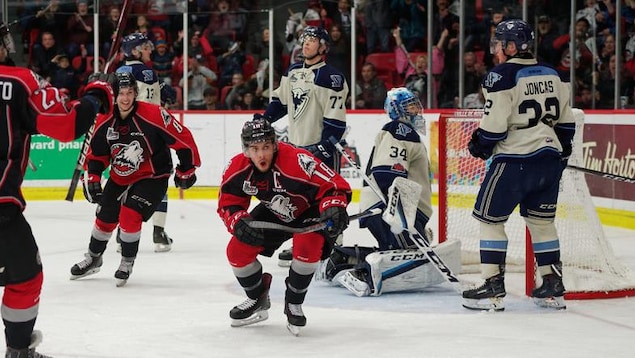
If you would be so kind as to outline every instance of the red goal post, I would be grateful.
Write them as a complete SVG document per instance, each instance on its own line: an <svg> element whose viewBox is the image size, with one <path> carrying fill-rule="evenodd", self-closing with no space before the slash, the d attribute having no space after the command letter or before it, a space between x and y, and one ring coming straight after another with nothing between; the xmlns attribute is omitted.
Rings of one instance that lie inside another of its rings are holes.
<svg viewBox="0 0 635 358"><path fill-rule="evenodd" d="M565 299L590 299L635 296L635 273L616 258L605 236L582 172L571 170L564 170L562 178L556 217L556 225L560 241L564 283L567 290ZM472 208L489 162L473 158L467 149L467 145L482 116L482 110L459 110L440 114L438 126L439 164L438 190L439 240L461 240L462 260L462 273L478 273L480 264L478 221L471 216ZM530 235L517 209L506 224L506 232L509 240L506 264L506 272L523 272L525 279L525 292L527 296L538 283ZM580 110L574 110L576 117L576 136L574 140L574 151L569 163L582 167L582 137L585 114Z"/></svg>

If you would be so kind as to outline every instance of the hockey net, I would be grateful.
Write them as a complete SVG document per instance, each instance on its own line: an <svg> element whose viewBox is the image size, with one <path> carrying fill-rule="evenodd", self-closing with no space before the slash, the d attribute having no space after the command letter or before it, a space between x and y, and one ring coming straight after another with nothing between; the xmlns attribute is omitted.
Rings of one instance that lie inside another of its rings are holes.
<svg viewBox="0 0 635 358"><path fill-rule="evenodd" d="M560 241L564 283L567 290L566 299L583 299L635 296L635 275L629 268L618 261L605 237L602 226L592 201L583 173L572 170L565 170L562 178L556 217L556 226ZM489 162L472 157L466 147L473 132L478 126L483 111L473 110L460 110L453 113L442 113L439 120L439 238L461 241L462 257L462 273L479 273L479 222L471 216L474 203ZM527 296L536 283L535 263L529 233L517 209L506 224L505 230L509 240L506 263L507 272L525 272L525 292ZM579 110L574 110L576 117L576 135L574 141L574 152L568 164L582 166L582 140L584 113Z"/></svg>

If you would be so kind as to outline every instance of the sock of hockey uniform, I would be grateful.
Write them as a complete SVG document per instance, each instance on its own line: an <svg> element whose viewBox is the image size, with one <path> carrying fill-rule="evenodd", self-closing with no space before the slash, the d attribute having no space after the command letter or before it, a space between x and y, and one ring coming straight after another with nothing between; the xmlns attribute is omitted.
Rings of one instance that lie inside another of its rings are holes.
<svg viewBox="0 0 635 358"><path fill-rule="evenodd" d="M308 287L313 277L313 275L319 263L307 263L296 260L293 261L289 271L289 275L285 282L286 282L285 301L295 304L302 304L308 290Z"/></svg>
<svg viewBox="0 0 635 358"><path fill-rule="evenodd" d="M35 277L25 282L17 284L6 284L2 302L2 316L5 327L5 336L7 346L16 349L23 349L28 347L31 342L31 336L37 316L39 308L39 300L43 279L43 275L40 271Z"/></svg>
<svg viewBox="0 0 635 358"><path fill-rule="evenodd" d="M247 296L252 299L258 299L263 293L265 288L262 279L263 270L262 269L262 265L257 261L243 267L238 268L234 267L233 270L236 277L238 281L241 286L245 291Z"/></svg>

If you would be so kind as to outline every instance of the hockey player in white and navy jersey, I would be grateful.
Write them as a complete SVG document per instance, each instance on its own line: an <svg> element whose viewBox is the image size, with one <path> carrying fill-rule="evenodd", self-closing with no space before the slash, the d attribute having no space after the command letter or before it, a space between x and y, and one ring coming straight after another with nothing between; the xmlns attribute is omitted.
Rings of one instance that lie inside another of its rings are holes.
<svg viewBox="0 0 635 358"><path fill-rule="evenodd" d="M146 64L150 61L150 57L154 49L153 43L145 34L139 33L131 33L123 38L121 47L124 54L124 63L116 71L117 73L126 72L132 73L137 82L138 94L136 100L160 105L162 104L161 97L162 92L159 80L155 71ZM157 208L152 217L153 227L153 241L155 245L155 252L165 252L170 251L173 240L169 237L165 231L168 205L168 198L166 194L161 203ZM119 242L119 233L116 240Z"/></svg>
<svg viewBox="0 0 635 358"><path fill-rule="evenodd" d="M303 61L292 64L281 78L279 87L273 91L272 98L264 113L254 115L255 120L262 117L272 123L288 114L288 139L291 144L306 149L327 165L339 173L339 165L340 157L334 146L330 141L331 136L341 141L346 129L346 109L345 105L349 92L349 88L343 73L334 67L324 62L323 56L328 52L330 44L330 36L323 27L307 26L299 38L302 49ZM292 251L284 250L279 254L280 266L289 266L292 258Z"/></svg>
<svg viewBox="0 0 635 358"><path fill-rule="evenodd" d="M405 206L396 211L410 213L404 219L411 222L418 232L426 233L426 226L433 212L431 204L430 164L427 151L421 136L426 132L420 99L412 92L404 87L390 89L385 100L384 108L390 119L376 136L373 149L367 167L367 173L371 183L362 189L360 197L360 211L381 207L385 214L359 219L360 227L366 227L377 241L379 247L337 246L329 258L322 263L316 278L344 286L358 296L378 296L386 292L418 290L441 282L445 280L412 241L408 232L400 227L396 231L389 223L385 202L401 184L408 185L407 196L399 196L397 206ZM460 270L460 243L456 240L439 245L435 250L452 270ZM383 198L379 197L371 186L381 191Z"/></svg>
<svg viewBox="0 0 635 358"><path fill-rule="evenodd" d="M499 60L499 64L490 71L482 81L485 100L484 115L468 146L470 153L475 157L491 161L474 206L473 215L480 223L480 243L481 273L485 281L483 285L463 292L464 308L490 310L504 310L503 298L506 294L504 282L505 262L508 239L503 227L517 205L532 236L532 244L542 284L531 293L537 305L561 309L565 307L559 241L554 222L561 175L572 149L572 140L575 130L575 120L569 103L570 87L568 80L561 78L556 70L550 66L537 62L531 51L534 40L534 33L528 24L521 20L507 20L497 26L490 48L491 53Z"/></svg>

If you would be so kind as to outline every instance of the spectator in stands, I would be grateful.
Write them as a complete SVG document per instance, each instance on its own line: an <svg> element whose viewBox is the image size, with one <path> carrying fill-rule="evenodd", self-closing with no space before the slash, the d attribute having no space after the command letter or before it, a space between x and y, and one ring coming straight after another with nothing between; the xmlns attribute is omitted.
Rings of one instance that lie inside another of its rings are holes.
<svg viewBox="0 0 635 358"><path fill-rule="evenodd" d="M132 32L136 32L144 34L149 40L155 42L154 35L151 30L152 25L150 21L148 20L147 16L143 14L138 14L136 20L136 26Z"/></svg>
<svg viewBox="0 0 635 358"><path fill-rule="evenodd" d="M253 56L255 63L257 63L259 68L263 60L267 60L267 65L270 63L269 58L269 44L271 38L269 28L265 28L261 30L261 35L259 38L248 41L247 52ZM278 60L283 53L283 45L274 38L274 58ZM274 61L274 71L279 74L281 74L283 70L282 61Z"/></svg>
<svg viewBox="0 0 635 358"><path fill-rule="evenodd" d="M206 109L206 107L203 94L205 89L211 86L210 84L216 79L213 71L201 65L198 60L189 58L189 66L190 70L187 77L188 95L187 99L188 109L197 110ZM183 88L185 84L182 78L179 83L179 86Z"/></svg>
<svg viewBox="0 0 635 358"><path fill-rule="evenodd" d="M41 33L48 32L53 34L56 39L62 39L65 32L65 25L67 22L67 16L61 11L60 0L50 0L46 6L40 10L37 11L32 25L34 29L38 29Z"/></svg>
<svg viewBox="0 0 635 358"><path fill-rule="evenodd" d="M0 65L5 66L15 66L15 62L10 58L9 52L5 46L0 46Z"/></svg>
<svg viewBox="0 0 635 358"><path fill-rule="evenodd" d="M218 56L217 61L220 73L219 78L219 88L222 88L227 85L230 84L234 73L242 72L242 66L245 61L245 55L241 48L240 43L234 42L226 52Z"/></svg>
<svg viewBox="0 0 635 358"><path fill-rule="evenodd" d="M303 19L303 25L310 26L318 26L327 29L332 25L333 21L328 15L327 11L323 7L320 0L309 0L307 5L307 9L304 14Z"/></svg>
<svg viewBox="0 0 635 358"><path fill-rule="evenodd" d="M480 92L482 80L485 75L488 72L483 63L478 60L474 52L469 51L464 53L464 88L465 94L475 93Z"/></svg>
<svg viewBox="0 0 635 358"><path fill-rule="evenodd" d="M231 109L235 109L235 104L241 102L243 97L245 93L249 92L249 88L243 76L242 72L235 72L232 76L231 85L231 89L227 93L224 104L227 108Z"/></svg>
<svg viewBox="0 0 635 358"><path fill-rule="evenodd" d="M219 103L218 98L218 90L214 87L209 87L205 89L203 93L204 97L205 109L208 110L219 110L226 109Z"/></svg>
<svg viewBox="0 0 635 358"><path fill-rule="evenodd" d="M331 38L331 43L328 51L326 55L326 62L342 71L345 76L348 83L350 83L351 77L351 59L350 36L347 40L342 30L342 25L335 23L329 28L329 34Z"/></svg>
<svg viewBox="0 0 635 358"><path fill-rule="evenodd" d="M547 15L542 15L538 17L536 30L537 44L537 57L539 61L543 61L555 66L557 65L560 59L560 55L553 45L555 39L561 35L556 30L552 25L551 18Z"/></svg>
<svg viewBox="0 0 635 358"><path fill-rule="evenodd" d="M190 39L190 45L189 43L188 53L189 57L196 58L202 58L204 62L202 64L209 68L209 62L208 58L213 55L213 50L210 45L208 41L202 35L200 31L196 30L193 33Z"/></svg>
<svg viewBox="0 0 635 358"><path fill-rule="evenodd" d="M292 64L300 62L304 61L301 57L302 53L302 47L299 41L300 36L303 33L304 27L300 25L294 28L295 34L293 37L292 41L288 41L286 46L290 57L289 64Z"/></svg>
<svg viewBox="0 0 635 358"><path fill-rule="evenodd" d="M92 14L88 12L88 0L78 0L77 5L76 12L68 18L66 25L66 31L65 38L68 38L68 43L66 46L66 50L71 59L80 54L80 45L86 46L89 55L93 55L94 51L93 32L93 27L94 23Z"/></svg>
<svg viewBox="0 0 635 358"><path fill-rule="evenodd" d="M404 86L416 95L420 100L423 106L426 107L427 99L427 85L428 81L427 68L427 57L424 55L419 55L416 59L414 65L415 65L414 70L407 75L404 82Z"/></svg>
<svg viewBox="0 0 635 358"><path fill-rule="evenodd" d="M46 31L41 34L41 41L33 46L33 50L30 69L45 78L50 78L53 72L57 69L57 65L52 62L53 58L62 52L61 48L56 44L56 40L53 33Z"/></svg>
<svg viewBox="0 0 635 358"><path fill-rule="evenodd" d="M463 100L462 108L469 109L483 109L484 107L485 100L481 85L479 85L476 92L470 93L465 96Z"/></svg>
<svg viewBox="0 0 635 358"><path fill-rule="evenodd" d="M209 41L214 51L214 53L219 54L226 52L232 42L236 42L242 33L246 28L246 18L245 14L230 12L230 5L228 0L219 0L215 9L211 14L208 26L209 36Z"/></svg>
<svg viewBox="0 0 635 358"><path fill-rule="evenodd" d="M443 32L447 27L447 24L457 21L458 23L458 17L450 12L449 5L449 0L436 0L436 9L433 15L433 39L437 44ZM469 44L469 35L467 39L466 37L467 47ZM476 33L483 32L476 29ZM452 18L457 18L456 20Z"/></svg>
<svg viewBox="0 0 635 358"><path fill-rule="evenodd" d="M391 5L391 10L399 16L398 23L401 33L402 40L407 50L411 52L418 51L426 51L426 26L427 26L425 5L427 2L423 0L392 0Z"/></svg>
<svg viewBox="0 0 635 358"><path fill-rule="evenodd" d="M595 108L595 103L600 101L600 92L596 90L594 92L589 85L583 85L578 87L578 93L575 98L575 107L582 109L591 109ZM595 94L595 101L592 99Z"/></svg>
<svg viewBox="0 0 635 358"><path fill-rule="evenodd" d="M100 49L101 56L106 57L110 50L117 26L120 15L120 10L118 6L114 5L109 8L108 12L108 16L104 19L100 21L100 31L99 35L101 48Z"/></svg>
<svg viewBox="0 0 635 358"><path fill-rule="evenodd" d="M172 82L171 78L172 74L172 63L175 57L173 52L169 49L165 40L158 40L155 44L155 50L151 53L152 68L156 73L158 77L160 82L165 82L170 86Z"/></svg>
<svg viewBox="0 0 635 358"><path fill-rule="evenodd" d="M364 23L366 46L366 52L369 54L377 51L382 52L390 52L390 36L392 24L392 14L390 10L390 5L388 0L366 0L362 10Z"/></svg>
<svg viewBox="0 0 635 358"><path fill-rule="evenodd" d="M622 69L620 75L618 76L616 64L616 58L614 54L610 59L608 65L599 72L599 78L597 82L597 90L601 93L601 97L595 108L604 109L622 108L620 103L616 108L615 105L615 82L620 79L620 96L624 96L631 98L633 94L633 87L634 83L632 74Z"/></svg>
<svg viewBox="0 0 635 358"><path fill-rule="evenodd" d="M340 31L342 31L349 43L350 41L352 22L350 0L337 0L337 10L328 16L333 20L333 25L339 25ZM341 67L335 66L338 68L343 68Z"/></svg>
<svg viewBox="0 0 635 358"><path fill-rule="evenodd" d="M386 86L383 80L377 77L375 66L371 63L367 62L362 65L361 72L361 79L358 80L356 89L357 93L356 99L356 109L379 109L383 108L384 102L387 92Z"/></svg>
<svg viewBox="0 0 635 358"><path fill-rule="evenodd" d="M72 68L69 56L63 53L58 55L52 60L58 67L52 74L50 83L55 87L66 90L70 99L77 99L77 91L80 83L82 82L80 78L81 74L85 72L86 68L86 61L87 51L85 47L82 47L81 53L82 59L82 64L78 69Z"/></svg>
<svg viewBox="0 0 635 358"><path fill-rule="evenodd" d="M491 9L491 12L485 17L483 21L475 26L475 36L474 41L466 41L466 48L469 50L484 49L484 63L487 68L492 68L494 65L494 57L489 50L491 42L497 26L500 22L506 19L505 7L501 6L498 6Z"/></svg>
<svg viewBox="0 0 635 358"><path fill-rule="evenodd" d="M437 97L439 108L455 108L458 100L458 88L457 84L459 79L458 75L459 59L459 55L458 22L454 22L446 25L446 29L443 31L440 39L436 46L439 53L443 55L443 63L444 69L441 75L439 86L439 91ZM458 17L446 17L447 20L458 21Z"/></svg>
<svg viewBox="0 0 635 358"><path fill-rule="evenodd" d="M616 51L615 42L615 37L612 33L605 36L604 41L598 53L598 58L594 61L597 65L600 71L606 68L609 64L611 57L615 55L615 49Z"/></svg>

